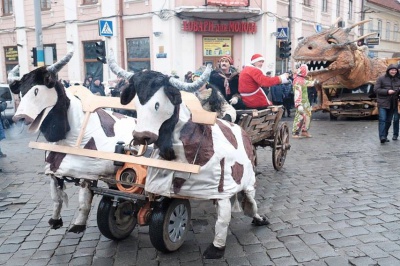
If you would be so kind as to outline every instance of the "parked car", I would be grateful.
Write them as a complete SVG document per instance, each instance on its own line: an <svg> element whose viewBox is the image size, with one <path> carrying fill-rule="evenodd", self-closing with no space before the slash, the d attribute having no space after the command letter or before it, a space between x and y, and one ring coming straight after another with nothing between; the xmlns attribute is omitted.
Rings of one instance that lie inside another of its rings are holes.
<svg viewBox="0 0 400 266"><path fill-rule="evenodd" d="M0 102L5 102L7 105L6 109L2 112L1 113L1 123L2 121L4 128L8 128L12 122L12 117L14 116L16 109L14 95L11 91L8 84L0 84Z"/></svg>

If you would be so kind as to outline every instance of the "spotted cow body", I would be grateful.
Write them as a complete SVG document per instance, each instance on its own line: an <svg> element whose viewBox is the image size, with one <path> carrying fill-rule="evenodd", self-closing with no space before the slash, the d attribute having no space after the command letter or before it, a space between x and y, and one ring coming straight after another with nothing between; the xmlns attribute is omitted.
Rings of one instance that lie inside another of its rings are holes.
<svg viewBox="0 0 400 266"><path fill-rule="evenodd" d="M192 115L188 107L182 101L180 91L169 82L169 77L155 71L147 71L130 76L129 84L121 95L121 104L129 104L133 99L137 113L137 122L133 135L136 143L154 143L158 149L153 154L154 158L201 165L199 174L193 174L153 168L149 167L145 187L146 191L170 197L184 197L202 199L212 199L216 200L217 216L214 241L203 254L204 258L213 259L222 257L224 253L228 228L231 217L231 207L230 198L240 191L244 192L244 198L242 205L245 214L253 218L253 223L257 225L267 225L268 221L257 213L257 206L254 199L255 191L254 155L251 140L243 130L237 125L220 119L213 125L207 125L197 124L192 121Z"/></svg>
<svg viewBox="0 0 400 266"><path fill-rule="evenodd" d="M55 145L68 146L74 147L78 141L80 131L83 126L85 116L81 100L76 97L57 80L56 74L72 57L73 51L71 51L63 59L51 66L38 68L26 74L20 79L12 76L17 69L12 70L9 75L10 88L15 94L22 93L22 98L13 120L15 121L24 120L32 132L41 132L47 141ZM49 152L46 157L45 172L50 178L50 190L53 203L53 214L49 222L51 228L56 229L62 226L61 209L63 203L67 204L68 198L64 191L65 185L61 178L67 177L74 178L81 186L79 193L79 212L70 231L77 233L85 230L93 196L93 194L89 188L92 180L96 180L101 176L108 176L113 178L116 171L112 161L79 156L56 152ZM101 151L114 152L115 146L118 141L130 142L132 138L132 131L137 123L135 119L100 109L90 114L81 143L81 148ZM87 90L82 86L81 89Z"/></svg>

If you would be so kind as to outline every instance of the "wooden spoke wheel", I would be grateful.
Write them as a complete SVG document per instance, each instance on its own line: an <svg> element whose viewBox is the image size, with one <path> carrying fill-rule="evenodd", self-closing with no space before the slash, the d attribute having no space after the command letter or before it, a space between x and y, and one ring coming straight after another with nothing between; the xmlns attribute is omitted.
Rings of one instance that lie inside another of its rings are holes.
<svg viewBox="0 0 400 266"><path fill-rule="evenodd" d="M278 171L283 167L286 157L287 152L290 148L289 139L289 129L286 123L281 123L277 128L276 132L275 133L273 147L272 157L274 169Z"/></svg>

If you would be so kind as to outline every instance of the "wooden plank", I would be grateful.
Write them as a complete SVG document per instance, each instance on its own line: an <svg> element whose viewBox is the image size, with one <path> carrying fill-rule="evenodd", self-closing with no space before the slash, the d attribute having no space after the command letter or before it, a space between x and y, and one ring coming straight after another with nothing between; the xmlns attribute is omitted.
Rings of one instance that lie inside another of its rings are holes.
<svg viewBox="0 0 400 266"><path fill-rule="evenodd" d="M143 157L136 157L131 155L121 154L114 153L110 152L99 151L67 146L63 146L46 143L34 142L30 142L29 147L31 148L43 150L63 153L94 158L104 159L109 160L126 162L158 168L166 169L184 172L195 173L199 173L200 169L200 166L191 164L169 161L155 159Z"/></svg>
<svg viewBox="0 0 400 266"><path fill-rule="evenodd" d="M109 108L122 109L135 110L134 102L132 101L127 105L121 105L119 97L108 97L96 95L92 94L86 87L80 86L71 86L67 89L81 100L82 104L83 111L88 112L93 112L99 108ZM203 109L200 102L196 96L192 93L181 91L182 99L185 104L189 108L192 113L192 122L197 123L211 125L215 124L217 117L217 113L213 112L209 112Z"/></svg>

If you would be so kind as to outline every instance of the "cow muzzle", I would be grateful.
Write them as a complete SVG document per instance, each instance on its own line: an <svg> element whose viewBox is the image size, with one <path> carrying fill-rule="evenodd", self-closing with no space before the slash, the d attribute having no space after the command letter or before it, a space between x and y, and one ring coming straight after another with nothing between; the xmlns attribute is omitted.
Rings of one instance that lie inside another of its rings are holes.
<svg viewBox="0 0 400 266"><path fill-rule="evenodd" d="M152 144L157 141L158 137L158 135L148 131L138 132L134 131L133 134L134 141L134 145L143 145L148 144L148 145Z"/></svg>

